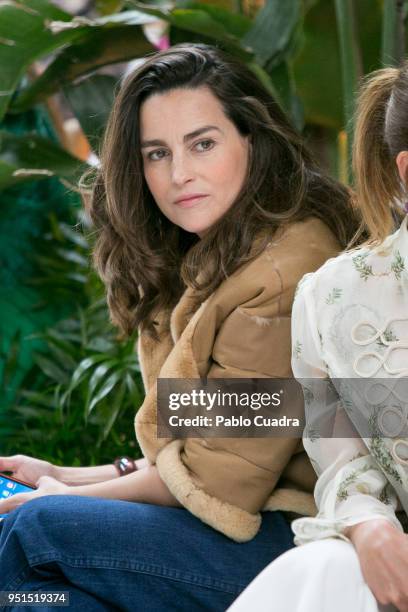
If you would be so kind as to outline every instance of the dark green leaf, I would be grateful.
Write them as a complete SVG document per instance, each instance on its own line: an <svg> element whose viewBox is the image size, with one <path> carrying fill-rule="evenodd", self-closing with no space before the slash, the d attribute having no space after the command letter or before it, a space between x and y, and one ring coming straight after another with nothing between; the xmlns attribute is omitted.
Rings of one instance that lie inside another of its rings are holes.
<svg viewBox="0 0 408 612"><path fill-rule="evenodd" d="M20 182L47 177L56 175L75 185L84 168L83 164L76 158L49 140L35 135L17 136L5 131L0 131L0 190Z"/></svg>
<svg viewBox="0 0 408 612"><path fill-rule="evenodd" d="M113 76L96 74L82 80L78 83L70 85L64 88L64 93L88 140L95 151L99 151L99 142L104 130L109 115L112 108L114 97L114 91L117 80Z"/></svg>
<svg viewBox="0 0 408 612"><path fill-rule="evenodd" d="M201 42L211 41L213 43L222 44L228 51L244 60L248 61L252 59L252 54L245 47L238 36L229 31L233 19L223 20L224 14L220 8L218 13L216 6L207 10L208 5L195 4L200 8L194 9L180 9L176 8L172 10L148 7L145 6L136 0L129 0L129 3L137 7L147 13L169 22L172 27L172 32L174 28L177 32L181 32L181 37L179 35L177 42L180 42L183 37L183 30L185 35L185 41L191 41L190 33L196 34ZM234 27L235 31L238 31L237 22Z"/></svg>
<svg viewBox="0 0 408 612"><path fill-rule="evenodd" d="M141 402L141 391L138 386L135 382L134 379L131 374L127 373L125 379L126 385L132 402L140 404Z"/></svg>
<svg viewBox="0 0 408 612"><path fill-rule="evenodd" d="M106 338L102 337L95 337L90 340L86 347L89 350L97 352L106 352L111 351L115 348L115 344L111 341Z"/></svg>
<svg viewBox="0 0 408 612"><path fill-rule="evenodd" d="M253 26L244 37L242 42L254 52L257 59L262 66L270 61L275 56L285 51L289 44L294 30L301 16L301 4L300 0L286 0L283 2L280 0L266 0L264 7L257 14Z"/></svg>
<svg viewBox="0 0 408 612"><path fill-rule="evenodd" d="M281 62L271 70L269 74L275 90L275 96L278 101L289 118L300 132L303 128L304 124L303 107L300 98L296 95L295 82L292 73L291 67L287 61Z"/></svg>
<svg viewBox="0 0 408 612"><path fill-rule="evenodd" d="M122 381L117 390L113 395L111 399L111 403L112 407L110 414L102 431L102 442L106 439L110 432L117 419L119 414L123 408L123 402L126 391L126 385L124 381Z"/></svg>
<svg viewBox="0 0 408 612"><path fill-rule="evenodd" d="M198 2L187 0L178 0L176 3L176 9L186 9L203 11L210 15L213 20L222 24L225 31L237 38L242 38L250 29L252 25L252 20L243 15L237 14L213 4Z"/></svg>
<svg viewBox="0 0 408 612"><path fill-rule="evenodd" d="M97 354L82 360L74 372L71 379L69 386L69 392L73 391L76 386L82 381L82 378L89 368L90 368L104 360L106 357L103 355Z"/></svg>
<svg viewBox="0 0 408 612"><path fill-rule="evenodd" d="M343 123L342 93L341 82L341 69L338 45L334 5L324 0L320 0L309 12L305 18L303 28L305 43L299 54L293 61L293 69L296 89L302 100L305 110L306 122L331 128L340 129Z"/></svg>
<svg viewBox="0 0 408 612"><path fill-rule="evenodd" d="M105 15L117 12L123 7L124 1L122 0L96 0L96 7L99 12Z"/></svg>
<svg viewBox="0 0 408 612"><path fill-rule="evenodd" d="M65 352L63 349L52 343L48 343L48 347L50 354L54 356L60 367L64 370L70 370L75 369L76 365L76 361L71 357L69 353Z"/></svg>
<svg viewBox="0 0 408 612"><path fill-rule="evenodd" d="M66 223L60 222L58 225L61 235L67 239L74 244L88 251L89 246L88 242L81 232L81 230L68 225Z"/></svg>
<svg viewBox="0 0 408 612"><path fill-rule="evenodd" d="M50 395L44 392L21 390L21 396L33 403L50 408L52 408L55 406L53 397L50 397Z"/></svg>
<svg viewBox="0 0 408 612"><path fill-rule="evenodd" d="M68 41L73 40L77 35L75 31L62 32L54 35L47 27L48 20L70 21L70 15L62 11L46 0L23 0L25 1L0 3L0 64L1 68L0 75L0 120L3 118L10 100L28 66L38 58L60 47Z"/></svg>
<svg viewBox="0 0 408 612"><path fill-rule="evenodd" d="M76 31L81 33L80 39L74 44L65 46L57 57L33 83L21 92L12 105L13 112L20 112L43 100L63 86L104 66L119 62L129 61L144 55L155 49L146 39L140 26L114 23L113 17L109 17L110 22L105 25L80 27ZM146 14L138 19L134 17L133 21L150 22L151 18Z"/></svg>
<svg viewBox="0 0 408 612"><path fill-rule="evenodd" d="M37 364L46 375L54 380L59 383L67 384L69 382L69 378L67 374L52 361L43 355L37 354L34 359Z"/></svg>
<svg viewBox="0 0 408 612"><path fill-rule="evenodd" d="M79 265L80 267L84 267L89 268L89 259L81 254L72 250L68 249L64 249L60 248L55 250L56 254L64 260Z"/></svg>
<svg viewBox="0 0 408 612"><path fill-rule="evenodd" d="M118 365L118 360L114 359L105 361L98 366L93 373L88 385L87 403L87 407L91 402L95 391L98 386L103 380L108 372Z"/></svg>
<svg viewBox="0 0 408 612"><path fill-rule="evenodd" d="M271 77L260 65L255 62L249 62L248 66L254 73L267 90L279 101L279 96L272 81Z"/></svg>
<svg viewBox="0 0 408 612"><path fill-rule="evenodd" d="M120 380L122 376L122 372L115 372L111 374L101 387L96 395L92 399L88 407L87 405L86 416L87 416L91 413L93 409L97 404L99 402L111 392L111 391Z"/></svg>
<svg viewBox="0 0 408 612"><path fill-rule="evenodd" d="M26 420L31 418L35 418L37 419L43 417L47 417L49 414L49 410L42 408L25 405L23 406L18 406L14 408L15 412L20 415Z"/></svg>
<svg viewBox="0 0 408 612"><path fill-rule="evenodd" d="M59 347L71 356L71 357L76 356L77 352L76 351L76 347L56 328L50 328L44 335L44 339L51 343L52 343Z"/></svg>
<svg viewBox="0 0 408 612"><path fill-rule="evenodd" d="M404 3L396 0L384 0L382 37L382 53L381 51L382 63L385 66L399 66L403 61L405 54L405 41L404 8Z"/></svg>
<svg viewBox="0 0 408 612"><path fill-rule="evenodd" d="M2 385L3 389L7 388L10 384L12 379L16 372L19 359L19 355L21 348L22 336L22 332L18 331L11 340L6 359L4 365L2 381Z"/></svg>

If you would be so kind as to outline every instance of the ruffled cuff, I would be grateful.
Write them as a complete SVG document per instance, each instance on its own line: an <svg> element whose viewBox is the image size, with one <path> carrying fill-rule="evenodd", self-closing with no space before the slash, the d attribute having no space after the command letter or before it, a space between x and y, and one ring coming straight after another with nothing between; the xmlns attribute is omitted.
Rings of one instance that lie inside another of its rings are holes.
<svg viewBox="0 0 408 612"><path fill-rule="evenodd" d="M336 515L332 517L327 517L321 512L314 518L307 517L298 519L292 522L291 526L295 536L294 541L296 545L301 545L321 539L329 538L333 537L349 541L348 537L344 535L345 530L349 527L362 522L377 519L385 519L401 531L404 531L395 513L394 504L388 503L384 503L379 500L368 495L356 495L341 504L336 508Z"/></svg>

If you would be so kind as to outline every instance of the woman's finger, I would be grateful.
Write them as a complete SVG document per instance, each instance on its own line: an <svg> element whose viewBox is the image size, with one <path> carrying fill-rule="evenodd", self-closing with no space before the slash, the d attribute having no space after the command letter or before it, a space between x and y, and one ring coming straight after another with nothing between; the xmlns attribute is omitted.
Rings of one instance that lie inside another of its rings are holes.
<svg viewBox="0 0 408 612"><path fill-rule="evenodd" d="M5 498L0 501L0 514L5 514L10 512L16 507L25 503L31 499L36 496L36 492L30 493L21 493L9 496L8 498Z"/></svg>
<svg viewBox="0 0 408 612"><path fill-rule="evenodd" d="M19 457L15 455L15 456L4 457L0 457L0 471L13 471L17 469L17 457Z"/></svg>

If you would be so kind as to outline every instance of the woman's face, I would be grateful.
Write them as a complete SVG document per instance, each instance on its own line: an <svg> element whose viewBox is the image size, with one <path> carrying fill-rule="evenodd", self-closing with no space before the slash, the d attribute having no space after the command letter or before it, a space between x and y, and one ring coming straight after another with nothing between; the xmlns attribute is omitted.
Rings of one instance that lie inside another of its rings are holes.
<svg viewBox="0 0 408 612"><path fill-rule="evenodd" d="M140 108L140 136L145 178L152 195L163 214L172 222L185 230L201 236L223 216L232 205L242 186L246 176L249 148L248 137L240 135L234 124L227 118L219 101L208 88L204 86L196 89L176 89L153 95L146 99Z"/></svg>

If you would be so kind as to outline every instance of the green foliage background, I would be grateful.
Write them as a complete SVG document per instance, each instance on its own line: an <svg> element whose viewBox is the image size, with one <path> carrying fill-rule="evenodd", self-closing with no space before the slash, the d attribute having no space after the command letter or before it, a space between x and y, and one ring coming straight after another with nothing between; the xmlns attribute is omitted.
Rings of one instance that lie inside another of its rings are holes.
<svg viewBox="0 0 408 612"><path fill-rule="evenodd" d="M89 265L92 237L74 188L85 167L56 141L55 135L26 122L26 118L44 113L44 104L56 91L63 95L96 152L111 105L117 79L100 71L102 67L139 58L155 49L146 34L146 26L160 18L165 25L169 43L196 41L217 44L243 60L274 94L293 122L302 131L327 169L344 181L350 181L349 154L352 141L355 92L363 75L384 65L399 65L407 48L405 27L408 2L395 0L266 0L262 3L243 0L151 2L96 0L93 19L74 18L46 0L26 0L22 3L0 3L0 186L3 210L0 216L0 233L9 238L7 210L20 211L13 225L15 240L3 240L1 257L14 278L9 293L3 281L0 299L0 454L24 452L60 463L77 465L106 462L119 453L140 454L134 438L133 418L143 398L139 366L134 349L135 337L125 342L119 340L109 321L103 288ZM34 231L24 233L21 228L27 222L24 198L38 203L37 214L29 217ZM41 76L33 76L29 66L37 59L47 60L47 67ZM12 265L21 257L26 263L24 270ZM11 307L21 299L25 303L18 313ZM63 181L63 188L54 186L57 179Z"/></svg>

